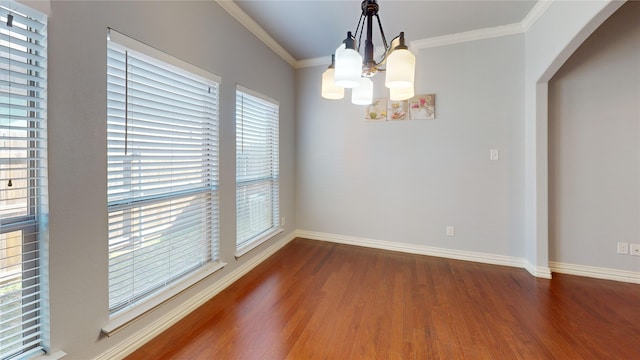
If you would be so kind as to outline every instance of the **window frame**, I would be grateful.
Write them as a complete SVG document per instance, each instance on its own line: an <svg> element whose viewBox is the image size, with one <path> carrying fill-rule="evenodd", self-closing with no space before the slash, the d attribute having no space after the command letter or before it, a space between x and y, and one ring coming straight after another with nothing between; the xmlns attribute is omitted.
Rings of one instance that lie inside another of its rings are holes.
<svg viewBox="0 0 640 360"><path fill-rule="evenodd" d="M0 11L1 16L5 18L1 26L9 31L5 41L11 55L2 59L8 59L7 79L1 81L7 83L9 91L0 93L9 98L8 109L7 117L9 124L7 131L9 139L25 142L24 169L24 195L15 199L25 199L25 212L21 214L10 214L6 217L0 215L0 236L18 232L20 240L18 282L14 283L9 279L15 275L3 274L4 287L20 283L19 307L21 311L19 329L17 333L8 337L21 336L19 342L8 352L0 354L7 357L26 357L44 353L46 339L48 332L47 308L48 296L45 265L48 256L44 250L48 236L47 147L46 115L47 103L47 31L48 15L13 1L3 1ZM25 135L20 137L10 133L14 129L11 123L19 117L23 117ZM6 178L2 178L2 192L20 191L11 187L19 187L22 179L17 178L15 184L9 185ZM14 145L9 145L9 168L21 157L13 157ZM12 85L18 85L26 94L18 95L11 90ZM12 96L22 97L23 106L12 102ZM4 238L5 243L2 249L5 254L9 254L8 239ZM7 301L2 306L9 306L16 301ZM14 56L25 59L11 62ZM13 114L16 107L23 115ZM9 261L9 257L2 257L1 260ZM5 264L7 269L18 264L9 265ZM6 335L8 329L0 329ZM13 17L10 25L9 14ZM24 82L18 81L21 77Z"/></svg>
<svg viewBox="0 0 640 360"><path fill-rule="evenodd" d="M140 197L135 199L119 198L108 202L107 211L110 217L116 212L136 208L142 209L147 206L169 201L177 201L183 200L191 196L204 199L195 201L203 201L208 205L211 197L212 224L211 237L207 241L208 257L205 263L189 269L184 273L167 281L158 289L153 289L147 293L140 293L132 302L122 306L113 307L110 300L110 321L103 329L104 334L111 335L136 318L142 315L215 272L224 267L225 263L221 262L219 258L219 154L219 101L220 77L185 62L161 51L150 47L112 29L108 29L107 49L112 44L130 50L142 58L148 59L156 64L164 63L166 67L180 72L180 74L199 79L215 87L215 99L211 112L213 125L210 129L215 136L211 138L204 138L200 141L207 142L207 147L212 147L215 159L211 159L214 168L210 187L182 192L167 192L147 197ZM129 87L125 85L126 90L124 96L128 96ZM110 285L109 294L110 299L112 295ZM206 225L203 229L207 234Z"/></svg>
<svg viewBox="0 0 640 360"><path fill-rule="evenodd" d="M236 111L235 115L236 135L236 252L236 258L240 257L270 239L283 232L280 219L280 193L279 189L280 185L279 150L280 141L279 128L280 123L279 110L280 106L279 102L271 98L260 93L237 84L236 89ZM262 163L262 164L271 168L271 173L267 176L257 179L253 178L245 180L240 179L241 154L239 149L243 145L240 145L243 136L241 128L243 121L244 104L238 100L243 96L247 96L255 102L259 102L270 108L276 115L264 120L268 129L276 136L272 136L273 143L270 143L270 148L271 154L269 160ZM239 191L248 187L270 183L272 187L271 192L270 208L272 225L268 228L255 232L252 236L247 239L242 240L239 235L241 223L240 224L241 213L239 195Z"/></svg>

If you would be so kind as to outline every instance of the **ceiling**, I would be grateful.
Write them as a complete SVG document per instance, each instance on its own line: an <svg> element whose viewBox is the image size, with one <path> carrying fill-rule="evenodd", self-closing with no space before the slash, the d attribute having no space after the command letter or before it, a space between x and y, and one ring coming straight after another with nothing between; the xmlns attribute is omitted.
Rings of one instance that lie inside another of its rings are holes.
<svg viewBox="0 0 640 360"><path fill-rule="evenodd" d="M360 0L284 0L235 0L236 4L257 23L290 54L297 60L311 59L330 55L346 36L347 30L354 32L361 13ZM473 0L460 1L456 0L437 1L378 0L379 8L379 15L388 42L404 30L407 42L469 31L490 28L522 22L537 1L519 0L503 0L495 1ZM373 42L377 47L382 44L378 29L374 25Z"/></svg>

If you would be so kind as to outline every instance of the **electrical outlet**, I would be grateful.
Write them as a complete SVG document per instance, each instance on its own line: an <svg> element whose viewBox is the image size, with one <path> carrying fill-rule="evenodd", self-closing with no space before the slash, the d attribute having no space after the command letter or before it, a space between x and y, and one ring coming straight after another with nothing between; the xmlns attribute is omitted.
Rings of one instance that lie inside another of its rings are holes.
<svg viewBox="0 0 640 360"><path fill-rule="evenodd" d="M281 226L283 226L283 228L286 224L286 218L283 216L281 219Z"/></svg>
<svg viewBox="0 0 640 360"><path fill-rule="evenodd" d="M640 244L631 244L630 247L630 255L636 256L640 256Z"/></svg>
<svg viewBox="0 0 640 360"><path fill-rule="evenodd" d="M446 229L446 235L450 237L456 236L455 235L455 227L453 226L447 226Z"/></svg>
<svg viewBox="0 0 640 360"><path fill-rule="evenodd" d="M625 242L618 242L617 245L617 253L620 254L628 254L629 252L629 244Z"/></svg>

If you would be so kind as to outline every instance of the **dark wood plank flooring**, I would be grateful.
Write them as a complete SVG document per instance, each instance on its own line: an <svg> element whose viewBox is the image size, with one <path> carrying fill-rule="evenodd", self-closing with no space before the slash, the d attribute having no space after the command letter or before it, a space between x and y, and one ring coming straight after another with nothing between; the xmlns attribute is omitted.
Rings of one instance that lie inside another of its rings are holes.
<svg viewBox="0 0 640 360"><path fill-rule="evenodd" d="M301 239L296 239L213 299L128 357L127 360L144 359L530 359L640 359L640 285L555 274L553 280L537 279L520 269L391 252Z"/></svg>

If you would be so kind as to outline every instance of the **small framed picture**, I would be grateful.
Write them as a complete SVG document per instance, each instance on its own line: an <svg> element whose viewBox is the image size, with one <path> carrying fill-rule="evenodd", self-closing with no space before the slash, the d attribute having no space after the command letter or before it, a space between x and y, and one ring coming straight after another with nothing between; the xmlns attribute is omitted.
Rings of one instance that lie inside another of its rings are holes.
<svg viewBox="0 0 640 360"><path fill-rule="evenodd" d="M387 121L387 98L378 98L373 100L372 104L365 108L365 120L370 121Z"/></svg>
<svg viewBox="0 0 640 360"><path fill-rule="evenodd" d="M435 119L435 94L426 94L422 95L418 95L414 97L409 100L409 107L411 119L417 120L426 119Z"/></svg>
<svg viewBox="0 0 640 360"><path fill-rule="evenodd" d="M388 119L391 121L404 120L409 119L408 101L404 100L402 101L389 101L389 105L387 115L388 113Z"/></svg>

